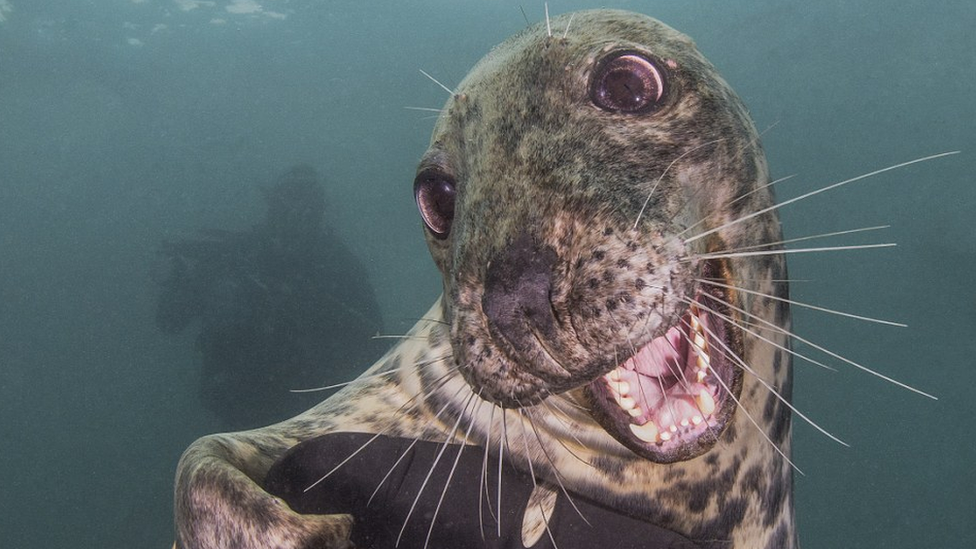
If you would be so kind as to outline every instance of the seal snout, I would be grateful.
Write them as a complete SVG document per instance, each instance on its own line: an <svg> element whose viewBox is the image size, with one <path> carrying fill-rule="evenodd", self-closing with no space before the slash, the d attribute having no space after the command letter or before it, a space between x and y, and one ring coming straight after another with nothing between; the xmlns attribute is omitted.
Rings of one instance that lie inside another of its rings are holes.
<svg viewBox="0 0 976 549"><path fill-rule="evenodd" d="M550 246L540 244L526 232L516 238L490 262L486 274L482 306L492 336L514 360L538 357L539 353L550 354L544 347L547 342L558 341L558 325L551 301L553 281L553 271L557 261L557 252ZM546 371L540 371L541 377L548 378ZM529 363L540 364L538 360L530 360Z"/></svg>

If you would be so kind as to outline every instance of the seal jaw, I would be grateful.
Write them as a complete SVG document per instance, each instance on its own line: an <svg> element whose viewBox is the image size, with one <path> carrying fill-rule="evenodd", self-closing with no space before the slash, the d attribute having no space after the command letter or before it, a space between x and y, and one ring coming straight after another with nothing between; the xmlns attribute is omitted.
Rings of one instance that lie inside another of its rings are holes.
<svg viewBox="0 0 976 549"><path fill-rule="evenodd" d="M659 463L670 463L696 457L713 447L735 413L742 384L742 371L735 362L742 356L741 333L727 320L731 318L727 302L732 297L723 292L698 290L690 307L663 335L653 338L615 368L586 386L583 392L597 422L616 439L638 455ZM717 264L705 263L704 272L711 273L718 270Z"/></svg>

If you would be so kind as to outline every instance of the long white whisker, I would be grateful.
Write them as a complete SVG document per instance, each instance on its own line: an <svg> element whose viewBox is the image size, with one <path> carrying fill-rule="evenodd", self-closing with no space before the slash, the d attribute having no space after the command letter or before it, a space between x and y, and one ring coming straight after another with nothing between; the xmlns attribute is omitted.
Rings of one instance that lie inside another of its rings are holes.
<svg viewBox="0 0 976 549"><path fill-rule="evenodd" d="M497 532L497 536L501 538L501 525L502 515L501 511L502 493L502 470L504 454L504 447L508 444L507 421L508 414L503 411L502 416L502 436L499 440L499 449L497 475L497 519L496 524Z"/></svg>
<svg viewBox="0 0 976 549"><path fill-rule="evenodd" d="M447 478L443 489L430 521L431 523L424 544L424 549L427 549L436 521L438 515L447 491L455 473L461 456L466 445L463 441L459 446L458 451ZM465 439L468 440L472 429L476 422L476 412L481 403L486 402L477 398L473 393L469 398L469 402L465 404L459 415L461 418L466 413L467 407L473 403L471 415L472 416L465 434Z"/></svg>
<svg viewBox="0 0 976 549"><path fill-rule="evenodd" d="M437 108L421 107L405 106L403 109L429 112L442 113L444 109Z"/></svg>
<svg viewBox="0 0 976 549"><path fill-rule="evenodd" d="M479 484L479 503L478 507L479 517L479 525L482 541L486 540L483 521L484 515L484 509L483 504L487 502L489 514L493 514L490 498L490 490L488 486L488 465L490 452L492 428L494 424L494 417L495 411L500 409L492 404L489 416L488 425L486 432L486 440L484 446L484 451L481 475L481 480Z"/></svg>
<svg viewBox="0 0 976 549"><path fill-rule="evenodd" d="M640 210L633 226L633 230L637 228L640 220L648 205L651 198L664 177L668 172L679 160L697 150L724 140L724 138L720 138L712 141L701 144L686 151L671 161L655 182L648 194Z"/></svg>
<svg viewBox="0 0 976 549"><path fill-rule="evenodd" d="M746 408L742 406L739 400L733 393L727 385L716 372L712 370L715 375L714 378L725 390L727 394L744 414L749 421L755 426L757 430L770 445L792 468L800 474L806 476L790 459L769 437L758 424ZM708 364L708 369L713 369Z"/></svg>
<svg viewBox="0 0 976 549"><path fill-rule="evenodd" d="M752 330L740 323L736 323L734 319L729 316L708 307L701 303L685 299L684 301L721 318L730 324L738 326L739 329L772 346L788 353L807 362L831 371L836 371L836 369L828 365L813 359L785 346L779 344L761 335L758 331ZM754 315L749 314L733 305L726 300L711 296L714 299L738 311L751 318L762 319ZM789 337L793 337L793 333L772 323L775 332L784 334ZM750 326L762 329L757 324L749 322L745 322Z"/></svg>
<svg viewBox="0 0 976 549"><path fill-rule="evenodd" d="M588 525L593 526L580 510L564 485L561 479L561 475L543 443L540 435L534 423L530 410L526 409L526 415L539 446L550 465L552 469L553 475L565 496L580 518Z"/></svg>
<svg viewBox="0 0 976 549"><path fill-rule="evenodd" d="M896 327L907 328L906 324L848 313L801 302L739 287L725 284L719 282L702 279L694 279L700 283L720 287L744 293L767 298L797 306L844 317L869 322Z"/></svg>
<svg viewBox="0 0 976 549"><path fill-rule="evenodd" d="M914 164L956 154L961 151L950 151L920 158L896 164L835 183L754 212L684 240L686 244L690 243L731 226L745 221L787 205L836 188L857 181Z"/></svg>
<svg viewBox="0 0 976 549"><path fill-rule="evenodd" d="M550 413L553 418L565 427L568 434L580 447L587 448L587 445L582 442L575 434L569 422L571 422L570 418L561 410L558 407L550 406L547 400L542 400L542 403ZM562 445L565 450L582 463L592 467L592 464L580 457L567 446L558 436L556 440ZM565 419L560 418L561 414Z"/></svg>
<svg viewBox="0 0 976 549"><path fill-rule="evenodd" d="M712 259L731 258L788 254L839 251L857 250L894 247L896 243L882 243L875 244L823 247L773 250L734 252L727 253L723 252L707 253L687 256L677 260L682 262L705 259Z"/></svg>
<svg viewBox="0 0 976 549"><path fill-rule="evenodd" d="M531 458L531 453L529 449L527 433L525 429L524 422L525 416L522 408L518 408L519 422L521 427L522 433L523 444L525 452L525 456L533 486L533 492L538 489L538 485ZM549 526L545 511L540 503L539 509L545 524L546 531L555 549L558 549Z"/></svg>
<svg viewBox="0 0 976 549"><path fill-rule="evenodd" d="M754 369L750 366L730 348L726 344L716 333L709 329L706 325L702 324L701 327L706 331L713 341L718 343L722 347L724 355L740 365L743 369L749 373L772 394L776 398L810 425L831 439L848 448L849 444L840 439L829 432L797 409L773 387L760 376L756 373ZM687 324L683 320L682 323Z"/></svg>
<svg viewBox="0 0 976 549"><path fill-rule="evenodd" d="M575 12L571 14L565 30L562 37L564 39L566 39L572 23L576 14Z"/></svg>
<svg viewBox="0 0 976 549"><path fill-rule="evenodd" d="M796 174L792 174L772 181L749 191L730 201L728 205L730 206L761 190L789 180L796 176ZM675 235L676 238L680 238L686 233L697 227L706 221L709 217L705 217L694 223Z"/></svg>
<svg viewBox="0 0 976 549"><path fill-rule="evenodd" d="M422 69L418 69L422 74L439 86L449 93L453 97L455 92L440 82L432 76L423 70Z"/></svg>
<svg viewBox="0 0 976 549"><path fill-rule="evenodd" d="M372 379L384 377L407 369L407 367L400 367L369 375L363 375L345 382L320 387L300 389L289 389L288 393L306 393L317 392L344 387L359 381L364 381ZM421 367L428 366L447 359L453 355L445 355L443 356L434 358L416 363L411 366Z"/></svg>
<svg viewBox="0 0 976 549"><path fill-rule="evenodd" d="M721 250L723 252L733 252L764 248L768 248L772 246L778 246L797 242L820 239L863 232L881 230L890 228L890 225L867 227L806 236L766 243L751 245L733 249Z"/></svg>
<svg viewBox="0 0 976 549"><path fill-rule="evenodd" d="M439 462L447 448L455 437L457 431L464 416L463 409L470 403L470 399L476 396L473 394L469 396L469 400L458 414L458 418L448 436L444 441L419 489L415 498L406 516L394 546L398 547L409 521L424 490Z"/></svg>
<svg viewBox="0 0 976 549"><path fill-rule="evenodd" d="M859 369L886 381L903 388L934 400L938 400L937 397L896 380L844 357L825 348L790 331L785 330L778 326L757 316L751 314L725 301L727 306L743 314L756 319L761 323L770 327L774 330L785 334L792 338ZM797 356L809 360L801 355L794 353Z"/></svg>
<svg viewBox="0 0 976 549"><path fill-rule="evenodd" d="M367 501L367 507L368 507L386 481L397 467L410 453L413 448L421 439L413 439L407 448L394 463L378 484ZM451 402L449 401L442 406L435 414L432 418L427 421L422 431L426 431L428 427L438 420L443 412L450 406ZM445 375L438 388L442 387L449 378ZM463 387L454 394L455 398L463 389Z"/></svg>
<svg viewBox="0 0 976 549"><path fill-rule="evenodd" d="M389 431L396 422L395 419L406 407L412 403L411 408L415 408L424 403L415 396L410 399L401 406L392 416L394 420L368 440L356 450L339 463L317 480L304 489L303 493L307 492L322 482L366 448L380 436ZM450 372L443 375L438 381L442 384L450 379Z"/></svg>
<svg viewBox="0 0 976 549"><path fill-rule="evenodd" d="M548 6L547 2L544 3L545 12L546 26L547 32L547 36L551 38L552 36L550 21Z"/></svg>

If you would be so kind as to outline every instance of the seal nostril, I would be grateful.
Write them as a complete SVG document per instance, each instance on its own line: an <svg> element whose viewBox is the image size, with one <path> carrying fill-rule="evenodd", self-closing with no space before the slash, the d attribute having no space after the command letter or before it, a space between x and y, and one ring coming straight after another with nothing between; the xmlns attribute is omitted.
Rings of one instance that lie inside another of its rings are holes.
<svg viewBox="0 0 976 549"><path fill-rule="evenodd" d="M523 233L491 261L487 271L482 306L491 330L509 343L515 352L521 354L530 353L537 348L536 336L551 340L556 339L557 327L550 299L553 268L558 257L551 247L537 244L528 234Z"/></svg>

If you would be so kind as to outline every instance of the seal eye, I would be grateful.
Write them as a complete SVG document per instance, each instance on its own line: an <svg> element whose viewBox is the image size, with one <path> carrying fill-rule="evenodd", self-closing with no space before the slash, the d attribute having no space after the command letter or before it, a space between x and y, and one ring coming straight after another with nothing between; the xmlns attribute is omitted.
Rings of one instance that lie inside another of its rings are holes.
<svg viewBox="0 0 976 549"><path fill-rule="evenodd" d="M590 91L591 101L598 107L606 111L630 114L636 114L648 112L660 105L665 94L665 80L663 71L658 68L656 64L643 55L632 52L621 52L607 58L601 62L594 74Z"/></svg>
<svg viewBox="0 0 976 549"><path fill-rule="evenodd" d="M448 236L454 216L456 192L454 179L438 170L426 170L418 174L414 183L414 189L415 199L422 218L427 228L436 238L443 239Z"/></svg>

